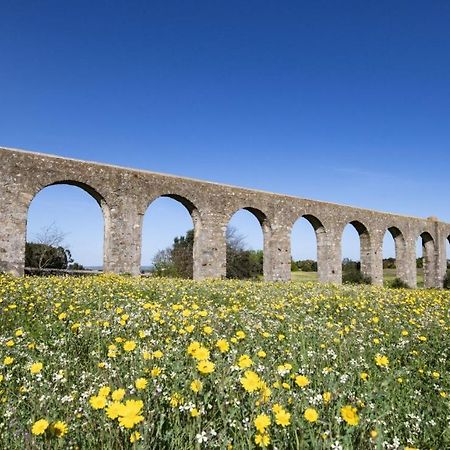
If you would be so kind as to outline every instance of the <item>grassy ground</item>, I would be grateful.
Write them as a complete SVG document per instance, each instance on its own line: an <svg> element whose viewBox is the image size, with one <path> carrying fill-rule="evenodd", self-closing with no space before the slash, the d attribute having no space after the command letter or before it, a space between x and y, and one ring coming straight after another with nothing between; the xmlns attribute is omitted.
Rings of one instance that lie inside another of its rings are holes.
<svg viewBox="0 0 450 450"><path fill-rule="evenodd" d="M450 380L450 292L433 290L393 290L370 286L337 286L314 283L272 283L229 281L194 282L186 280L108 276L77 278L12 278L0 275L0 449L48 449L250 449L266 447L282 449L357 449L364 450L420 448L450 449L449 402Z"/></svg>
<svg viewBox="0 0 450 450"><path fill-rule="evenodd" d="M291 277L292 281L305 282L317 281L318 277L317 272L306 272L298 271L296 272L291 272ZM389 286L389 285L396 277L396 269L384 269L384 282L385 286ZM417 287L423 287L423 269L417 269Z"/></svg>

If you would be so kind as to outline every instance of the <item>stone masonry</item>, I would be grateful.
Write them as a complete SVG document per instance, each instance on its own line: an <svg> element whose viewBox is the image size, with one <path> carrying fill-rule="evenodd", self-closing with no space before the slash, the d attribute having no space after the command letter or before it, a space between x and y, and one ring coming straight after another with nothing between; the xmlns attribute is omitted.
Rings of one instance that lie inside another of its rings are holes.
<svg viewBox="0 0 450 450"><path fill-rule="evenodd" d="M192 217L194 228L194 279L223 278L226 272L226 254L225 233L228 222L237 210L246 209L255 215L261 225L264 238L264 279L270 281L286 281L290 279L291 245L291 229L298 218L305 217L316 232L319 278L321 282L341 283L342 277L341 237L345 226L351 223L360 235L361 255L361 271L371 279L373 284L381 285L383 281L382 258L382 246L385 232L389 230L395 242L398 277L411 286L416 286L416 241L420 236L423 246L425 287L442 287L446 269L446 241L450 241L450 225L432 218L426 219L409 217L219 184L180 177L0 147L0 271L23 276L26 232L28 208L35 195L45 187L57 184L68 184L80 187L92 196L102 209L104 220L104 268L105 272L139 274L141 254L141 234L143 218L148 206L159 197L170 197L184 205Z"/></svg>

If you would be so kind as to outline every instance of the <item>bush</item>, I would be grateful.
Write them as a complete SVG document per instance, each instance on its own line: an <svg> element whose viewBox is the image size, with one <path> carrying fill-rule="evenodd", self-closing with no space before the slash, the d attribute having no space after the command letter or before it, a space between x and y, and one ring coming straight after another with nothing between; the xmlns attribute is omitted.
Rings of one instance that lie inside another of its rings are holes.
<svg viewBox="0 0 450 450"><path fill-rule="evenodd" d="M445 277L444 276L443 287L445 289L450 289L450 270L447 270Z"/></svg>
<svg viewBox="0 0 450 450"><path fill-rule="evenodd" d="M363 275L360 270L354 269L350 269L348 270L344 270L343 273L342 279L343 283L350 284L369 284L372 282L371 281L370 277L366 276Z"/></svg>
<svg viewBox="0 0 450 450"><path fill-rule="evenodd" d="M399 278L394 278L390 284L389 287L397 289L398 288L402 288L406 289L411 287L410 286L402 280Z"/></svg>

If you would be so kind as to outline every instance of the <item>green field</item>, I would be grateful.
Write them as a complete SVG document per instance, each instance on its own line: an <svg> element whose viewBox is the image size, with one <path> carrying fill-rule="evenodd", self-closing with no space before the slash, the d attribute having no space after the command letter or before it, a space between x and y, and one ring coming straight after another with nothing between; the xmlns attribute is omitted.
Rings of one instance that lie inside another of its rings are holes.
<svg viewBox="0 0 450 450"><path fill-rule="evenodd" d="M225 281L197 282L169 279L104 276L84 278L12 278L0 275L0 449L247 449L268 447L282 449L335 449L432 448L441 450L450 446L449 407L450 292L446 291L388 289L370 286L337 286L314 283L276 283Z"/></svg>
<svg viewBox="0 0 450 450"><path fill-rule="evenodd" d="M291 277L292 281L305 282L317 281L318 277L316 272L309 272L297 271L295 272L291 272ZM384 283L387 287L396 277L396 269L384 269ZM423 269L417 269L417 287L423 287Z"/></svg>

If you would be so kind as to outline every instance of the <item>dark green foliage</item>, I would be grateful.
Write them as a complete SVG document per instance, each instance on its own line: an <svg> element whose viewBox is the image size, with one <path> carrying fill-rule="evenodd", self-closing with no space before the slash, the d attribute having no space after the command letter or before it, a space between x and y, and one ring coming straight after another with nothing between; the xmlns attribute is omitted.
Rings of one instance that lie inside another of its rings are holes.
<svg viewBox="0 0 450 450"><path fill-rule="evenodd" d="M313 260L308 259L306 260L300 260L296 262L298 269L304 272L317 272L317 262Z"/></svg>
<svg viewBox="0 0 450 450"><path fill-rule="evenodd" d="M352 284L370 284L371 280L369 276L365 276L361 273L360 266L360 262L353 261L345 257L342 264L342 279L343 283Z"/></svg>
<svg viewBox="0 0 450 450"><path fill-rule="evenodd" d="M371 281L370 277L364 276L361 272L360 270L351 269L347 269L349 270L343 271L342 279L343 283L350 284L369 284L372 282Z"/></svg>
<svg viewBox="0 0 450 450"><path fill-rule="evenodd" d="M25 254L25 266L33 268L44 269L52 268L53 269L67 269L69 264L73 262L70 251L60 246L56 247L47 244L35 243L26 243Z"/></svg>
<svg viewBox="0 0 450 450"><path fill-rule="evenodd" d="M226 277L228 278L241 279L256 278L263 273L263 251L246 250L230 247L227 246L227 266Z"/></svg>
<svg viewBox="0 0 450 450"><path fill-rule="evenodd" d="M392 269L396 268L396 259L391 257L389 258L387 258L383 259L383 269Z"/></svg>
<svg viewBox="0 0 450 450"><path fill-rule="evenodd" d="M159 251L156 255L153 261L153 273L158 276L189 278L193 278L193 258L194 236L194 230L189 230L186 235L175 238L172 247ZM245 250L242 237L237 235L234 229L229 229L226 236L227 254L227 266L226 277L242 279L249 278L256 278L263 273L263 251Z"/></svg>
<svg viewBox="0 0 450 450"><path fill-rule="evenodd" d="M450 270L447 270L446 274L444 278L443 285L444 289L450 289Z"/></svg>
<svg viewBox="0 0 450 450"><path fill-rule="evenodd" d="M393 279L389 285L389 287L394 288L401 288L405 289L409 288L408 284L404 282L404 281L397 277Z"/></svg>
<svg viewBox="0 0 450 450"><path fill-rule="evenodd" d="M68 269L71 270L86 270L84 266L76 262L73 263L68 265Z"/></svg>

